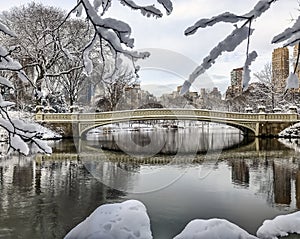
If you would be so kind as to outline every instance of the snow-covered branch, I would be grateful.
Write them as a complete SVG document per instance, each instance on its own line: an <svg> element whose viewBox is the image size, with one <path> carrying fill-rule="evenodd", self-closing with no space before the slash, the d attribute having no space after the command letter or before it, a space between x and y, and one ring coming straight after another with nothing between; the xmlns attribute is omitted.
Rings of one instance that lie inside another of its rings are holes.
<svg viewBox="0 0 300 239"><path fill-rule="evenodd" d="M46 77L58 77L62 75L66 75L71 73L73 71L81 69L85 66L81 65L79 66L78 66L71 68L67 70L62 71L55 73L52 74L50 73L45 74Z"/></svg>
<svg viewBox="0 0 300 239"><path fill-rule="evenodd" d="M285 41L287 42L283 45L286 46L292 46L299 42L300 38L300 15L292 27L288 28L284 31L273 38L272 43L279 43Z"/></svg>
<svg viewBox="0 0 300 239"><path fill-rule="evenodd" d="M191 35L197 32L198 28L205 28L209 26L212 26L220 22L231 23L237 24L242 21L242 26L238 27L224 40L217 45L203 61L203 63L194 70L187 81L185 81L183 86L181 90L181 94L185 94L189 89L189 88L196 78L202 74L214 64L216 59L224 52L232 51L239 45L248 37L247 49L246 52L247 58L246 62L252 61L254 58L254 52L251 57L248 55L250 34L251 35L255 29L251 29L251 24L254 20L262 15L266 11L270 8L271 4L277 0L259 0L252 10L240 16L229 12L226 12L208 19L202 19L198 21L193 25L189 27L184 31L185 35ZM247 76L249 72L249 63L245 68L247 71L245 76ZM246 78L245 85L247 87L247 82L250 78Z"/></svg>
<svg viewBox="0 0 300 239"><path fill-rule="evenodd" d="M134 10L140 10L141 14L148 17L154 16L155 17L162 17L163 15L161 11L157 8L152 5L145 6L141 6L135 3L134 1L130 0L120 0L121 4L124 4L122 5L127 6Z"/></svg>
<svg viewBox="0 0 300 239"><path fill-rule="evenodd" d="M83 51L83 58L86 72L91 73L92 68L92 63L89 59L89 54L92 47L96 44L96 40L100 42L100 49L102 49L102 45L104 42L109 46L116 59L118 55L122 54L134 61L137 59L148 57L150 53L144 52L139 52L132 50L134 47L134 40L131 36L131 27L126 23L119 19L111 18L105 18L104 15L111 6L111 0L94 0L93 3L89 0L79 0L74 8L68 13L66 18L59 26L60 28L71 15L71 13L76 12L78 17L85 13L87 19L94 29L94 36L91 36L91 40L85 47ZM162 17L163 15L160 9L153 5L142 6L138 4L133 0L118 0L121 4L135 10L140 11L142 15L149 17ZM168 14L172 13L173 7L171 0L157 0L158 4L162 6Z"/></svg>
<svg viewBox="0 0 300 239"><path fill-rule="evenodd" d="M165 10L166 8L167 14L171 14L171 13L173 10L173 5L171 1L172 0L157 0L157 2L164 6Z"/></svg>
<svg viewBox="0 0 300 239"><path fill-rule="evenodd" d="M141 14L148 17L154 16L155 17L162 17L163 15L161 11L153 5L143 6L141 6L137 4L132 0L120 0L121 4L122 4L125 6L127 6L134 10L140 10ZM157 0L157 2L163 6L168 14L169 14L172 12L173 8L172 2L169 0Z"/></svg>
<svg viewBox="0 0 300 239"><path fill-rule="evenodd" d="M250 81L250 75L251 69L250 71L249 67L251 64L256 58L258 56L256 51L252 51L254 52L251 52L248 56L244 65L243 72L243 82L242 86L244 91L248 88L248 85Z"/></svg>
<svg viewBox="0 0 300 239"><path fill-rule="evenodd" d="M202 19L198 21L192 26L187 28L184 33L186 35L191 35L195 33L200 28L206 28L206 27L215 25L216 23L223 22L236 23L241 20L247 19L246 20L250 19L242 16L238 16L234 14L229 12L225 12L217 16L215 16L209 19Z"/></svg>
<svg viewBox="0 0 300 239"><path fill-rule="evenodd" d="M184 94L188 92L189 88L196 78L202 74L214 64L216 59L224 52L229 52L234 51L237 46L248 37L249 33L249 31L251 35L253 31L254 30L244 26L243 27L232 30L234 31L229 35L214 48L211 51L207 57L203 59L203 60L202 64L195 69L190 75L188 80L186 81L185 81L180 93Z"/></svg>
<svg viewBox="0 0 300 239"><path fill-rule="evenodd" d="M103 18L99 16L94 8L88 0L80 0L86 12L87 17L95 28L95 34L97 34L99 38L104 39L112 48L117 53L122 53L127 56L130 56L136 58L144 58L150 55L147 53L139 53L135 51L131 51L126 49L126 47L133 48L134 46L132 37L130 38L131 33L131 29L129 25L122 21L110 18ZM87 47L91 46L89 44ZM123 44L126 45L125 46L121 45ZM96 37L93 38L96 39Z"/></svg>

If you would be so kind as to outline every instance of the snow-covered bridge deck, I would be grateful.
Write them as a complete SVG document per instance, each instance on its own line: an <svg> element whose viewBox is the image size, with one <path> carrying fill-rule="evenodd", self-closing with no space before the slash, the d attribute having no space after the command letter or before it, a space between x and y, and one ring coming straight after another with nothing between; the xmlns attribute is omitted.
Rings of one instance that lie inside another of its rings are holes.
<svg viewBox="0 0 300 239"><path fill-rule="evenodd" d="M300 118L297 113L240 113L216 111L197 109L142 109L119 111L95 113L36 113L36 122L51 124L54 127L66 127L70 129L66 131L66 136L82 136L89 130L96 127L113 123L118 123L122 122L148 120L188 120L212 122L226 124L241 129L247 134L252 134L256 136L276 136L284 129L300 121Z"/></svg>

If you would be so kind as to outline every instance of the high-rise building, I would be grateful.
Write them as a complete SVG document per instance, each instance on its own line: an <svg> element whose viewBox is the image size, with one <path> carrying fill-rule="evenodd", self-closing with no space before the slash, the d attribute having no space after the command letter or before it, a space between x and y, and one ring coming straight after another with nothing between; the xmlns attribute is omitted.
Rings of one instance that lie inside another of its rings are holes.
<svg viewBox="0 0 300 239"><path fill-rule="evenodd" d="M242 93L242 88L243 72L243 68L241 67L242 68L237 68L232 70L230 74L231 78L231 84L228 88L226 92L226 99L233 98Z"/></svg>
<svg viewBox="0 0 300 239"><path fill-rule="evenodd" d="M242 88L243 70L242 66L241 68L237 68L232 70L231 73L231 86L238 87Z"/></svg>
<svg viewBox="0 0 300 239"><path fill-rule="evenodd" d="M294 47L293 52L293 69L292 71L294 72L296 65L299 51L298 53L298 45L297 43ZM300 78L300 57L298 60L297 68L295 72L298 77L299 80ZM300 88L296 89L295 88L294 92L300 92Z"/></svg>
<svg viewBox="0 0 300 239"><path fill-rule="evenodd" d="M298 45L297 43L294 47L293 58L293 68L294 66L293 72L296 66L298 55L299 51L298 53ZM300 79L300 57L298 60L298 63L296 71L296 76L297 74L299 81ZM295 88L294 92L300 92L300 88L296 89Z"/></svg>
<svg viewBox="0 0 300 239"><path fill-rule="evenodd" d="M293 67L295 68L297 60L298 54L298 45L297 43L294 47L293 54ZM297 70L296 68L296 73L299 79L300 79L300 58L298 61Z"/></svg>
<svg viewBox="0 0 300 239"><path fill-rule="evenodd" d="M289 74L289 51L287 47L281 47L283 48L278 48L273 50L272 55L272 83L276 92L284 92L286 85L286 79L288 78Z"/></svg>

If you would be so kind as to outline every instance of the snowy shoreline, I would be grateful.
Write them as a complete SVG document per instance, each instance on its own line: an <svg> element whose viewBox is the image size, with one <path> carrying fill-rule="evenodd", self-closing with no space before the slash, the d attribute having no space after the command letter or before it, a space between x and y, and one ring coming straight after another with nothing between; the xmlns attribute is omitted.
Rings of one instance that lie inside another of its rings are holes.
<svg viewBox="0 0 300 239"><path fill-rule="evenodd" d="M64 137L58 133L35 122L33 118L33 114L25 112L9 111L9 115L12 120L18 119L19 124L26 124L30 129L30 130L34 132L35 141L38 141L45 146L48 150L42 152L47 153L51 153L52 151L51 147L48 147L49 141L60 140ZM0 127L0 143L1 141L0 150L0 157L6 156L13 152L9 149L15 148L17 152L16 145L12 147L11 146L12 141L9 142L8 132L3 128ZM24 143L22 149L20 152L26 155L30 153L34 153L41 152L39 148L38 148L33 145L24 147L25 145ZM23 144L16 144L21 145Z"/></svg>
<svg viewBox="0 0 300 239"><path fill-rule="evenodd" d="M62 139L62 135L48 128L43 126L35 121L33 115L34 114L24 112L10 111L9 110L9 114L11 118L17 118L22 119L25 123L33 125L38 133L41 137L41 139L46 140L57 140Z"/></svg>
<svg viewBox="0 0 300 239"><path fill-rule="evenodd" d="M287 128L280 133L279 136L279 137L284 138L300 138L300 123L297 123L293 125L292 126Z"/></svg>

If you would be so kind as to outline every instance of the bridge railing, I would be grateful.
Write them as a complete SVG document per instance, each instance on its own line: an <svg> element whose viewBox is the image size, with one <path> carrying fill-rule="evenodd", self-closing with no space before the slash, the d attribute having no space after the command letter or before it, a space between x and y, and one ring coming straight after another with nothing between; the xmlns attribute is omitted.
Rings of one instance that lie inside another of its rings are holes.
<svg viewBox="0 0 300 239"><path fill-rule="evenodd" d="M282 114L274 113L269 114L267 113L239 113L229 112L215 111L196 109L140 109L136 110L116 111L112 112L90 113L48 113L36 114L36 121L54 122L85 121L94 121L103 120L120 119L125 118L130 120L130 118L145 118L149 119L154 118L159 118L159 116L164 116L168 117L181 119L188 118L194 118L217 119L233 120L252 121L295 121L300 120L299 116L295 113L286 113Z"/></svg>

